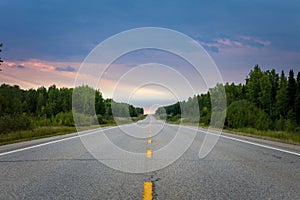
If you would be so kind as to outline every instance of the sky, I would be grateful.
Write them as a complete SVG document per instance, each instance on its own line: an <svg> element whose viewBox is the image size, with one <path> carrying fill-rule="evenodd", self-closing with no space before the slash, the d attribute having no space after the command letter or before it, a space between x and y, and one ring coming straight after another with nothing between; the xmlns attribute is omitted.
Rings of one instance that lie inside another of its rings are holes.
<svg viewBox="0 0 300 200"><path fill-rule="evenodd" d="M3 46L0 56L5 62L1 65L0 83L16 84L23 88L35 88L55 84L59 87L73 87L75 78L81 64L89 53L100 43L110 37L123 31L135 28L148 27L161 27L175 30L187 35L204 47L216 64L222 76L224 82L244 83L246 77L255 64L259 64L263 70L276 68L277 72L284 70L287 74L290 69L300 71L300 2L296 0L281 1L277 0L268 1L254 0L216 0L180 1L176 0L168 1L121 0L87 1L77 1L55 0L48 1L34 0L1 0L0 5L0 17L1 21L0 40ZM106 74L113 74L124 73L138 64L147 63L154 59L156 63L173 64L180 73L185 73L187 79L191 80L196 79L191 69L184 64L180 65L183 61L170 55L155 51L130 53L126 58L121 58L110 68ZM144 101L132 101L137 105L149 108L155 104L168 104L177 100L176 95L167 97L159 94L167 88L146 86L137 92L137 99L144 97ZM104 97L112 97L112 91L120 74L112 79L109 75L103 78L101 89ZM180 100L188 98L184 92L177 95ZM155 100L148 102L154 96L163 96Z"/></svg>

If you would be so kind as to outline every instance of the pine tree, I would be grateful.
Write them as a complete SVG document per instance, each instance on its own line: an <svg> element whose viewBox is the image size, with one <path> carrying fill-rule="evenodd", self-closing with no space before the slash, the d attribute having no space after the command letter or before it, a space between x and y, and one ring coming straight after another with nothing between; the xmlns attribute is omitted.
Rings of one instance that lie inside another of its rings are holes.
<svg viewBox="0 0 300 200"><path fill-rule="evenodd" d="M247 97L249 101L254 103L256 106L260 107L259 94L261 91L260 84L260 80L263 75L263 73L258 65L255 65L254 69L249 73L249 77L247 81L246 82L246 87Z"/></svg>
<svg viewBox="0 0 300 200"><path fill-rule="evenodd" d="M287 90L288 106L288 110L294 112L295 99L296 91L296 82L294 77L294 73L293 70L290 70L288 80Z"/></svg>
<svg viewBox="0 0 300 200"><path fill-rule="evenodd" d="M300 125L300 72L298 72L297 77L296 95L295 102L295 107L296 119L299 127Z"/></svg>
<svg viewBox="0 0 300 200"><path fill-rule="evenodd" d="M279 85L279 89L278 89L276 97L276 101L277 115L280 116L286 117L287 113L287 80L285 76L284 71L281 72L281 73Z"/></svg>
<svg viewBox="0 0 300 200"><path fill-rule="evenodd" d="M270 73L269 71L266 72L270 80L271 86L272 84L271 90L271 94L270 117L273 121L278 117L276 114L276 98L277 92L279 85L279 76L273 68Z"/></svg>
<svg viewBox="0 0 300 200"><path fill-rule="evenodd" d="M272 86L268 76L267 76L265 72L262 77L259 80L259 84L260 88L259 97L258 97L259 99L260 107L268 113L270 113L271 107L271 94Z"/></svg>

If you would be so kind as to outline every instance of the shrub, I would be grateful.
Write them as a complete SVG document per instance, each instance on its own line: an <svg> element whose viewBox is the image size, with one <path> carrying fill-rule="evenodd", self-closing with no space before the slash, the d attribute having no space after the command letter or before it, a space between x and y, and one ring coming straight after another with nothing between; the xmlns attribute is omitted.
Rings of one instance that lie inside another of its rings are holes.
<svg viewBox="0 0 300 200"><path fill-rule="evenodd" d="M269 129L270 125L270 120L268 116L265 112L246 100L241 100L239 101L234 102L228 107L227 112L227 123L230 128L239 128L250 127L255 128L261 130L265 130Z"/></svg>
<svg viewBox="0 0 300 200"><path fill-rule="evenodd" d="M74 126L74 121L72 112L69 112L65 113L62 112L58 113L55 117L55 121L57 125L62 126Z"/></svg>
<svg viewBox="0 0 300 200"><path fill-rule="evenodd" d="M25 115L19 114L17 115L13 115L15 116L9 115L1 116L0 119L0 134L4 134L9 132L21 130L28 130L33 128L32 123L29 117Z"/></svg>

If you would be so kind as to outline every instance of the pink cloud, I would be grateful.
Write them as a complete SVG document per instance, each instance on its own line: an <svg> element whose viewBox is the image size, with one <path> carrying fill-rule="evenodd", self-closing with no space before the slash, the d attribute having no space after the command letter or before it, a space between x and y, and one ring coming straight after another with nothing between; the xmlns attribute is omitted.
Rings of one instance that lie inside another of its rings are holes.
<svg viewBox="0 0 300 200"><path fill-rule="evenodd" d="M47 87L55 83L59 87L71 87L73 83L76 72L72 72L58 71L56 69L57 67L66 66L72 66L78 70L80 63L72 62L62 62L48 61L33 59L23 61L5 61L2 66L3 71L0 74L2 84L3 83L20 85L23 88L36 88L42 86ZM16 67L21 66L23 67Z"/></svg>
<svg viewBox="0 0 300 200"><path fill-rule="evenodd" d="M234 43L229 39L227 38L218 38L220 39L216 39L216 42L221 45L229 46L233 46Z"/></svg>

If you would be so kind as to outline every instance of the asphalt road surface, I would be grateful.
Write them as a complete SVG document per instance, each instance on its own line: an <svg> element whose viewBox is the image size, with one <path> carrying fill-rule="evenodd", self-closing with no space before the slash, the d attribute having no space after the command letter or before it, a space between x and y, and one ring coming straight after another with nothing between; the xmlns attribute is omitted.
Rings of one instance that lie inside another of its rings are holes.
<svg viewBox="0 0 300 200"><path fill-rule="evenodd" d="M212 151L204 159L199 159L198 154L205 135L202 130L198 130L192 144L183 155L173 162L179 152L185 149L180 144L187 144L193 136L194 129L189 127L182 127L162 123L149 116L143 121L130 125L120 127L106 128L81 133L80 137L75 135L60 139L45 141L41 143L24 147L22 143L14 145L14 149L3 146L0 155L0 199L142 199L145 182L152 182L153 199L300 199L300 156L299 151L270 145L262 145L258 142L247 142L245 138L236 140L230 136L220 137ZM171 150L163 148L172 143L179 134L181 142L172 146ZM116 146L123 151L118 154L110 145ZM111 142L99 141L103 135ZM133 157L125 153L133 152ZM107 167L107 163L114 168Z"/></svg>

